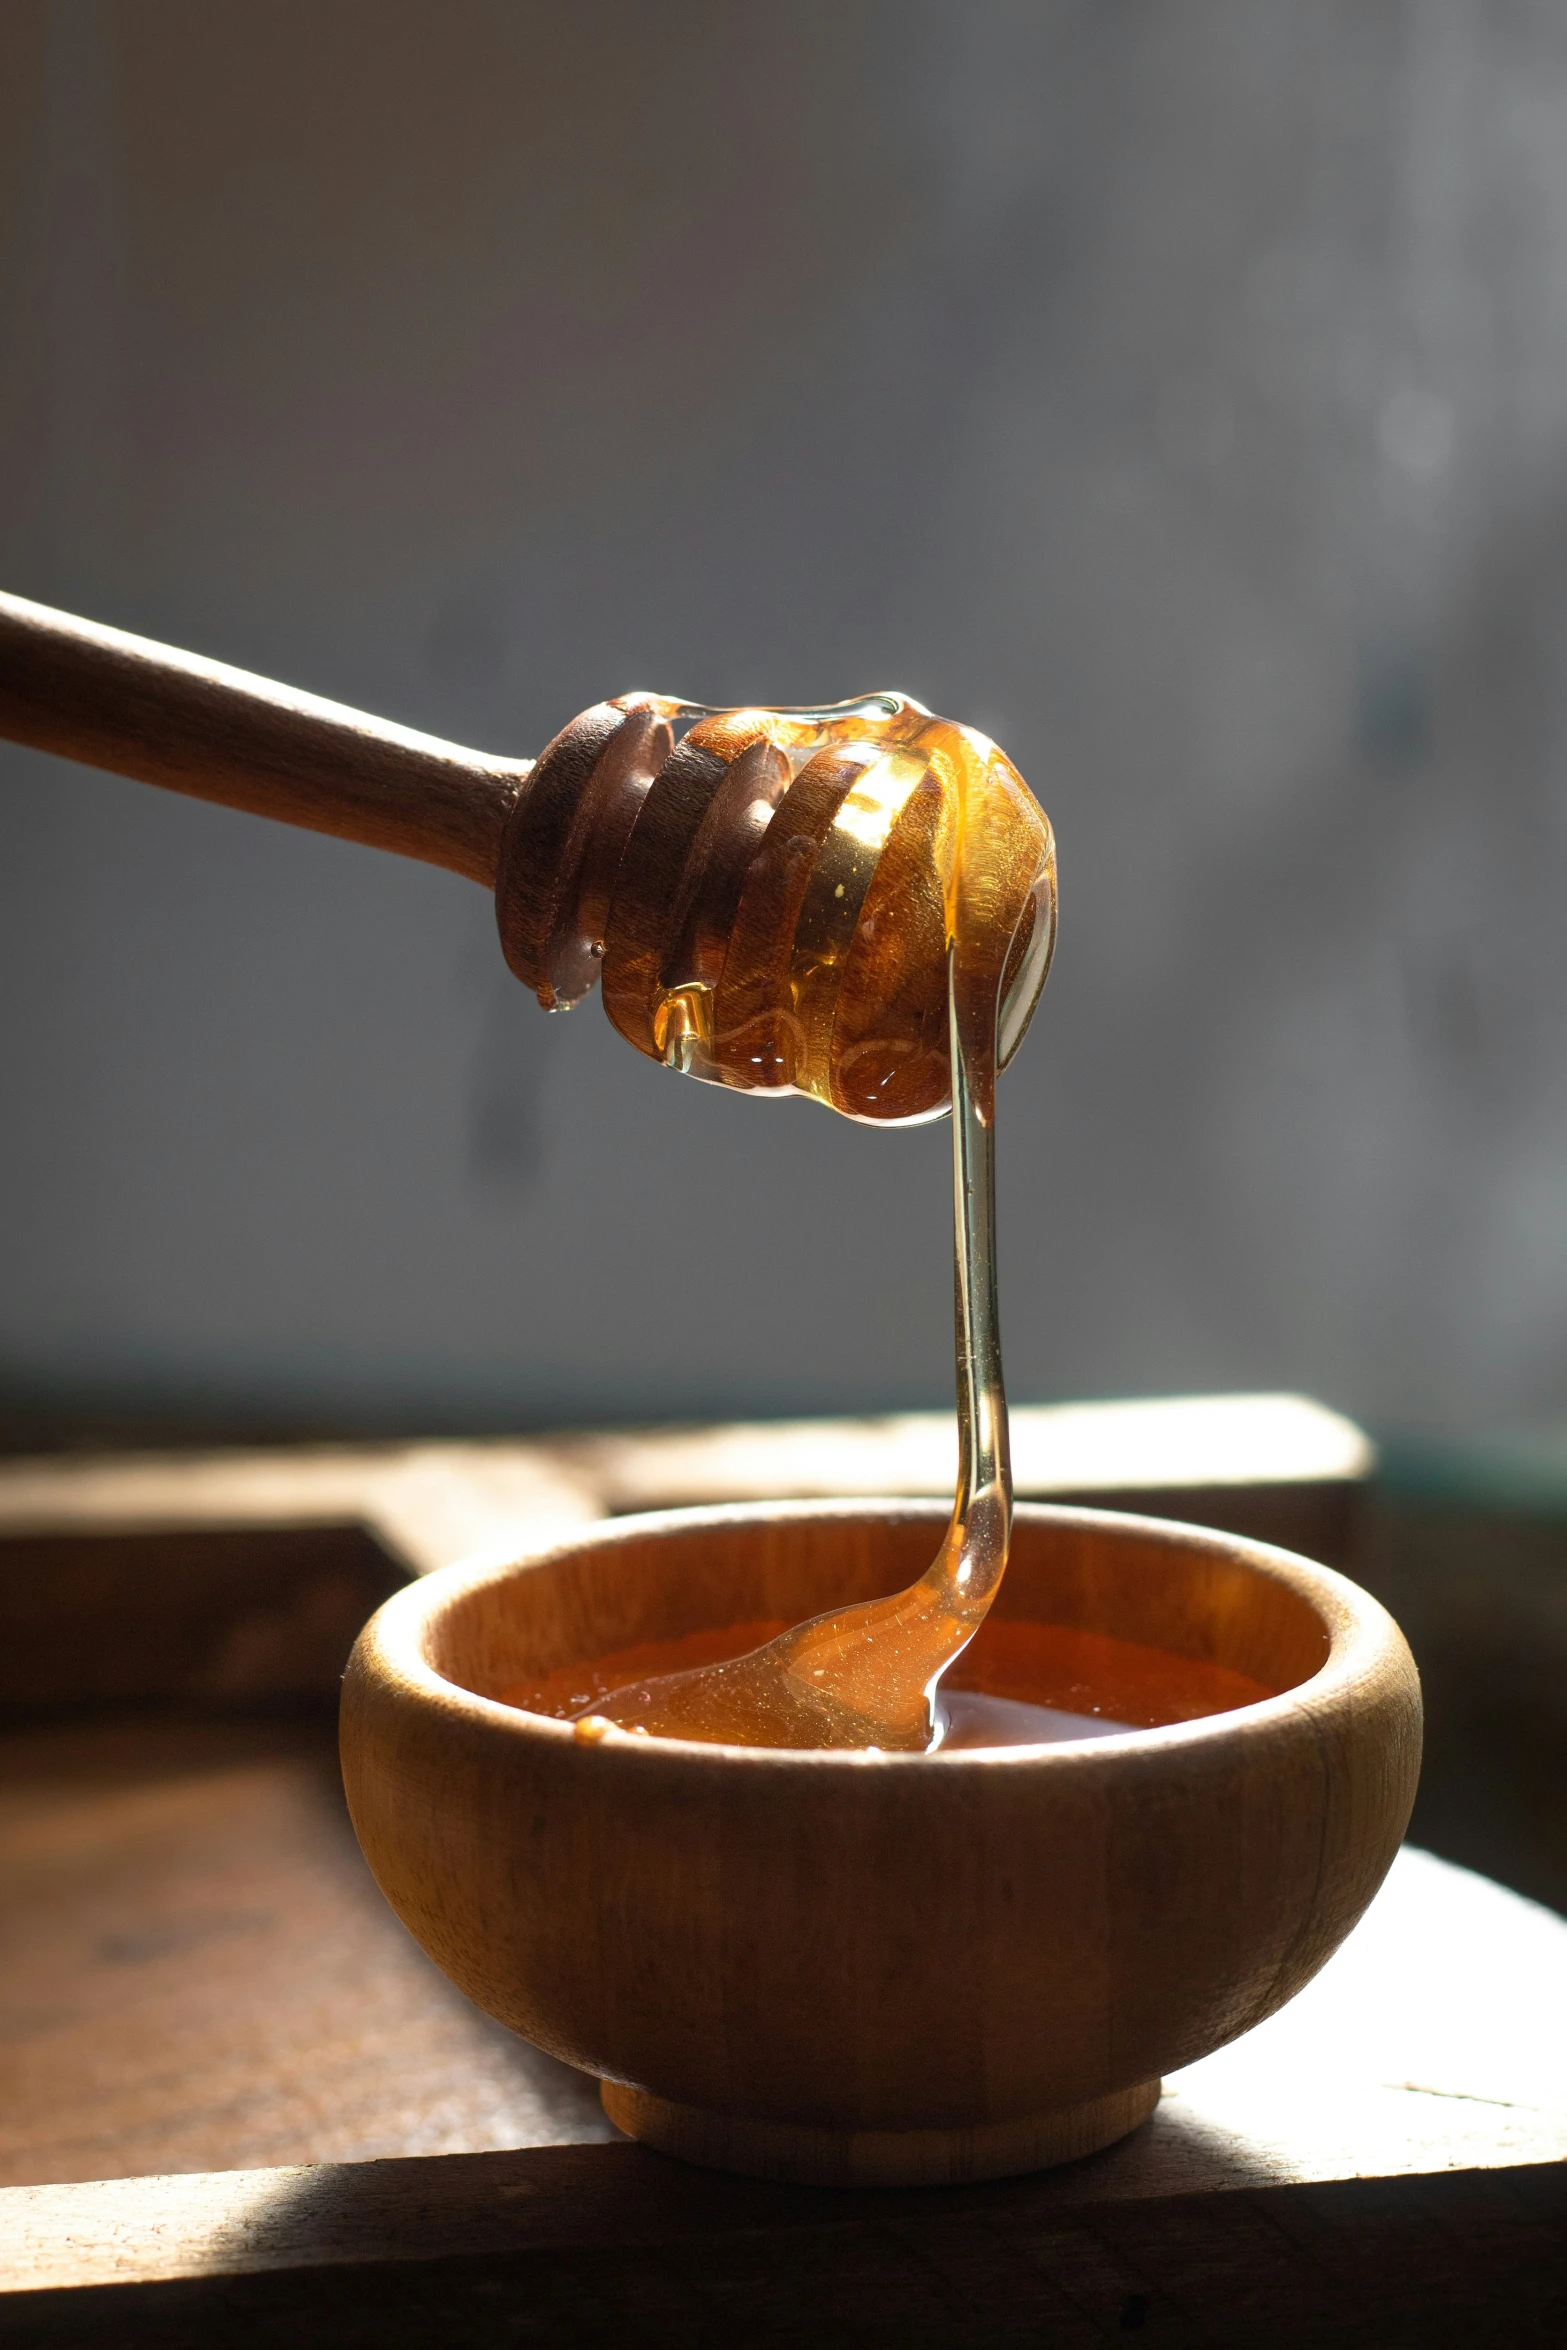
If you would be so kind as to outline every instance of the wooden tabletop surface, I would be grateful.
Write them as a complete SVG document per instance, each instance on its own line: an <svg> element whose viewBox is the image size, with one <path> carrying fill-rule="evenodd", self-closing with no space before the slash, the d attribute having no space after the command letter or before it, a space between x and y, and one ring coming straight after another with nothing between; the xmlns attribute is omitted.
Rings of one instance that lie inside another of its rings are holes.
<svg viewBox="0 0 1567 2350"><path fill-rule="evenodd" d="M489 2026L454 1999L394 1926L383 1939L356 1911L364 1888L346 1884L330 1918L322 1895L288 1926L318 1951L305 1982L277 1985L309 2035L284 2045L268 2030L265 1981L288 1950L257 1918L212 1908L187 1926L148 1923L139 1944L128 1916L106 1966L166 1973L164 2031L154 2040L150 1998L117 2005L72 2053L92 2067L59 2122L76 2135L22 2143L11 2122L7 2175L89 2164L116 2183L13 2186L0 2195L0 2274L9 2288L184 2275L348 2258L339 2215L351 2210L355 2255L407 2256L490 2241L511 2180L549 2180L549 2162L519 2169L507 2149L595 2145L633 2153L602 2118L590 2083ZM1567 2160L1567 1922L1475 1876L1407 1847L1363 1925L1296 2002L1236 2044L1169 2078L1155 2118L1116 2149L1033 2181L1035 2195L1075 2205L1337 2180L1530 2165ZM266 1854L254 1778L231 1789L242 1852ZM248 1979L221 1951L226 1931L232 1951L249 1933L272 1943ZM205 1939L209 1990L193 2005L194 1956ZM457 2165L419 2159L437 2153L486 2157ZM178 2164L206 2159L213 2168L179 2174ZM123 2176L152 2164L165 2176Z"/></svg>
<svg viewBox="0 0 1567 2350"><path fill-rule="evenodd" d="M434 2290L474 2292L498 2262L550 2298L592 2249L650 2263L603 2305L618 2325L677 2261L738 2259L758 2293L782 2266L835 2245L856 2276L893 2241L935 2263L942 2295L999 2228L1026 2233L1047 2281L1085 2227L1143 2235L1163 2208L1181 2246L1267 2217L1264 2240L1321 2224L1328 2182L1465 2179L1465 2206L1445 2217L1418 2185L1407 2220L1427 2278L1431 2233L1474 2234L1478 2185L1495 2258L1559 2227L1561 2211L1536 2205L1567 2155L1567 1922L1483 1879L1407 1848L1361 1927L1295 2003L1240 2042L1171 2078L1153 2122L1108 2153L1025 2182L909 2197L807 2194L690 2170L617 2139L586 2081L490 2025L454 1995L379 1902L343 1820L325 1723L140 1723L26 1733L9 1742L0 1837L5 1874L7 2095L0 2161L13 2184L0 2194L0 2340L128 2342L198 2338L217 2321L212 2292L262 2294L220 2307L236 2341L254 2316L259 2340L398 2340L392 2304L468 2334ZM357 2279L382 2331L353 2335L332 2277ZM940 2338L988 2340L998 2322L991 2278L974 2331ZM1300 2301L1300 2279L1281 2271L1278 2291ZM1143 2308L1135 2282L1115 2306ZM1401 2219L1383 2197L1379 2230Z"/></svg>
<svg viewBox="0 0 1567 2350"><path fill-rule="evenodd" d="M1154 2120L1117 2149L1051 2173L981 2188L870 2196L783 2189L686 2168L617 2138L589 2083L491 2025L458 1997L408 1940L371 1884L343 1816L329 1709L275 1674L275 1659L317 1636L316 1690L353 1611L373 1602L392 1544L378 1533L363 1559L328 1533L374 1521L353 1492L296 1505L277 1489L240 1508L231 1482L207 1564L196 1547L213 1516L165 1466L9 1472L11 1592L40 1642L67 1656L73 1609L105 1596L157 1633L141 1650L120 1636L61 1675L61 1705L0 1744L0 2341L44 2344L529 2342L816 2343L833 2330L891 2345L1149 2340L1235 2344L1548 2343L1567 2337L1567 1922L1481 1878L1407 1849L1352 1939L1293 2005L1238 2043L1171 2078ZM432 1553L470 1540L488 1510L528 1506L539 1455L486 1456L470 1486L453 1447L435 1461L366 1457L371 1486L391 1466ZM675 1495L687 1438L655 1438L573 1464L577 1515ZM211 1641L185 1683L148 1676L193 1608ZM1357 1473L1347 1458L1301 1483L1302 1502ZM354 1462L317 1456L305 1479L363 1480ZM747 1435L721 1437L738 1478ZM224 1489L219 1461L193 1479Z"/></svg>

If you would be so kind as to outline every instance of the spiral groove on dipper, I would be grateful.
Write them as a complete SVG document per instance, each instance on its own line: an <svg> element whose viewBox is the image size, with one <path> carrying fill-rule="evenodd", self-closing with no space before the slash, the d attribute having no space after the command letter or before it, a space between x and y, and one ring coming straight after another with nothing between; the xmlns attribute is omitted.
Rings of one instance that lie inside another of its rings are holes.
<svg viewBox="0 0 1567 2350"><path fill-rule="evenodd" d="M648 693L599 703L573 720L544 750L506 822L496 880L497 919L507 964L549 1010L570 1007L601 977L607 1017L637 1050L684 1072L745 1090L809 1093L856 1119L902 1123L943 1114L950 1102L946 964L967 776L984 775L983 857L966 852L986 898L990 999L1028 996L1003 1034L1003 1061L1021 1036L1048 963L1054 920L1053 840L1038 804L994 746L894 694L819 712L705 709ZM677 744L675 725L695 720Z"/></svg>

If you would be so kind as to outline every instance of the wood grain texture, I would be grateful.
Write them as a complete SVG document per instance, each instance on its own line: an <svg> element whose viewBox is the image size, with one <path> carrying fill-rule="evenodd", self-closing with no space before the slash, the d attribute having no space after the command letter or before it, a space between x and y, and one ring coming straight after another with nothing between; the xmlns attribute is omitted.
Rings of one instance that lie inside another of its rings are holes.
<svg viewBox="0 0 1567 2350"><path fill-rule="evenodd" d="M414 1935L477 2004L573 2064L697 2114L743 2116L752 2162L788 2174L809 2131L813 2177L890 2178L890 2135L920 2134L922 2179L974 2172L978 2130L1104 2099L1194 2060L1272 2013L1318 1970L1376 1892L1406 1824L1418 1769L1420 1695L1406 1647L1384 1610L1327 1570L1237 1540L1139 1520L1024 1506L999 1607L1007 1615L1085 1626L1233 1666L1285 1694L1237 1713L1083 1746L944 1759L738 1750L614 1736L585 1745L570 1728L493 1702L498 1690L556 1664L715 1623L786 1619L904 1587L930 1560L945 1513L915 1504L767 1506L633 1521L576 1535L531 1565L441 1578L397 1594L360 1636L344 1687L343 1761L351 1814L377 1881Z"/></svg>
<svg viewBox="0 0 1567 2350"><path fill-rule="evenodd" d="M0 1543L0 1706L35 1717L63 1707L180 1699L227 1707L324 1693L334 1687L364 1618L406 1580L406 1573L365 1528L331 1523L19 1535Z"/></svg>
<svg viewBox="0 0 1567 2350"><path fill-rule="evenodd" d="M0 2191L0 2273L15 2290L239 2269L502 2248L524 2184L530 2204L582 2170L472 2150L605 2134L592 2087L482 2022L421 1958L371 1890L323 1768L325 1742L258 1723L241 1739L192 1724L105 1728L7 1750L8 1775L27 1784L29 1878L8 1843L5 1887L9 1928L7 2179L91 2180ZM1235 2045L1170 2076L1154 2119L1106 2153L1041 2180L1060 2200L1131 2200L1357 2177L1508 2167L1567 2157L1567 2050L1556 2027L1567 1982L1567 1923L1466 1872L1405 1849L1364 1921L1297 2000ZM235 1870L257 1816L258 1772L267 1775L274 1828L250 1889L253 1930L229 1935L215 1967L208 1865ZM156 1831L122 1843L107 1803L119 1778L142 1796L161 1793ZM51 1998L25 2004L16 1970L25 1946L30 1980L50 1984ZM179 2165L225 2165L192 2178L130 2176ZM730 2187L710 2175L719 2214Z"/></svg>
<svg viewBox="0 0 1567 2350"><path fill-rule="evenodd" d="M1011 1416L1014 1481L1019 1497L1076 1502L1180 1519L1279 1544L1336 1567L1348 1564L1360 1501L1374 1465L1373 1447L1353 1422L1302 1396L1260 1394L1014 1407ZM956 1426L950 1411L825 1420L776 1421L604 1433L552 1443L552 1458L591 1485L605 1510L618 1514L719 1501L888 1494L951 1495L957 1474Z"/></svg>
<svg viewBox="0 0 1567 2350"><path fill-rule="evenodd" d="M335 1692L352 1642L365 1617L407 1576L472 1555L505 1556L544 1532L602 1514L595 1488L543 1449L526 1445L445 1445L329 1448L12 1463L0 1471L0 1704L22 1709L160 1698L236 1705Z"/></svg>
<svg viewBox="0 0 1567 2350"><path fill-rule="evenodd" d="M108 1716L0 1738L0 2066L0 2184L415 2154L609 2137L593 2087L484 2019L455 1993L397 1925L369 1879L345 1817L331 1716L221 1721L141 1715Z"/></svg>
<svg viewBox="0 0 1567 2350"><path fill-rule="evenodd" d="M678 1500L884 1489L940 1493L954 1475L951 1417L927 1413L872 1421L782 1423L547 1440L54 1459L0 1463L0 1704L26 1709L160 1699L238 1706L335 1692L359 1625L402 1579L467 1558L514 1556L573 1524ZM1340 1563L1348 1554L1370 1449L1350 1424L1298 1399L1251 1398L1192 1404L1047 1407L1015 1414L1021 1491L1053 1491L1064 1477L1069 1495L1209 1523ZM1138 1477L1168 1477L1179 1462L1214 1485L1143 1486ZM1124 1481L1107 1491L1093 1481L1109 1474Z"/></svg>
<svg viewBox="0 0 1567 2350"><path fill-rule="evenodd" d="M1426 1702L1428 1731L1414 1825L1423 1842L1567 1914L1567 1512L1384 1490L1369 1515L1359 1574L1398 1618L1419 1661Z"/></svg>
<svg viewBox="0 0 1567 2350"><path fill-rule="evenodd" d="M498 1556L519 1533L599 1517L605 1509L593 1468L550 1444L481 1441L416 1444L313 1446L118 1455L89 1459L55 1456L0 1464L0 1544L34 1537L229 1528L356 1527L366 1530L407 1573L418 1574L480 1552Z"/></svg>
<svg viewBox="0 0 1567 2350"><path fill-rule="evenodd" d="M150 1530L165 1527L362 1524L413 1572L424 1572L548 1523L709 1501L886 1494L951 1495L956 1475L956 1423L950 1411L853 1418L694 1425L507 1440L49 1456L0 1462L0 1542L26 1535ZM1016 1489L1026 1498L1120 1498L1145 1511L1149 1494L1173 1503L1168 1514L1203 1523L1193 1497L1223 1496L1239 1533L1250 1496L1263 1495L1269 1510L1295 1496L1303 1519L1358 1492L1373 1470L1373 1447L1354 1423L1301 1396L1248 1395L1012 1408Z"/></svg>
<svg viewBox="0 0 1567 2350"><path fill-rule="evenodd" d="M429 2207L407 2181L403 2246L368 2230L331 2265L259 2260L238 2269L218 2250L209 2273L165 2281L37 2290L0 2300L0 2339L19 2345L277 2345L352 2345L513 2344L805 2345L842 2340L878 2345L1085 2350L1134 2332L1166 2345L1427 2350L1430 2344L1553 2350L1567 2324L1567 2170L1560 2166L1107 2203L1056 2197L1047 2179L965 2190L842 2197L727 2181L628 2149L587 2148L496 2159L486 2239L426 2249ZM292 2179L257 2199L253 2177L233 2182L229 2242L266 2240L277 2207L337 2204L352 2241L353 2201L331 2177Z"/></svg>
<svg viewBox="0 0 1567 2350"><path fill-rule="evenodd" d="M426 2234L414 2234L395 2171L355 2174L337 2202L296 2203L282 2174L185 2190L135 2173L329 2164L607 2135L592 2085L484 2021L441 1980L375 1894L343 1813L328 1722L114 1717L9 1738L0 1749L0 1901L6 2097L0 2116L0 2187L0 2271L49 2283L77 2275L174 2274L209 2263L248 2195L273 2213L265 2243L289 2259L336 2258L377 2228L425 2256L465 2241L507 2176L481 2164L414 2172ZM1567 2158L1567 2050L1557 2025L1567 1988L1567 1923L1480 1878L1406 1849L1362 1924L1298 1999L1238 2043L1170 2076L1153 2121L1062 2186L1091 2174L1095 2195L1136 2196ZM20 2191L29 2182L126 2178L113 2195L97 2189ZM358 2216L348 2240L334 2233L339 2208Z"/></svg>
<svg viewBox="0 0 1567 2350"><path fill-rule="evenodd" d="M1147 2122L1160 2101L1161 2083L1153 2079L1053 2109L953 2128L856 2132L696 2107L606 2080L601 2091L604 2112L626 2135L649 2147L698 2165L757 2177L868 2188L914 2184L947 2184L1016 2176L1078 2161L1116 2144Z"/></svg>
<svg viewBox="0 0 1567 2350"><path fill-rule="evenodd" d="M170 790L410 856L493 886L504 823L531 764L469 750L231 667L16 597L0 593L0 735Z"/></svg>
<svg viewBox="0 0 1567 2350"><path fill-rule="evenodd" d="M0 1704L31 1705L176 1697L247 1702L314 1691L333 1693L358 1627L398 1580L469 1558L515 1556L571 1524L681 1502L848 1493L952 1491L956 1438L950 1413L849 1420L699 1427L551 1439L19 1460L0 1465ZM1018 1489L1212 1524L1337 1564L1345 1562L1372 1452L1354 1425L1299 1397L1246 1397L1020 1409L1012 1415Z"/></svg>

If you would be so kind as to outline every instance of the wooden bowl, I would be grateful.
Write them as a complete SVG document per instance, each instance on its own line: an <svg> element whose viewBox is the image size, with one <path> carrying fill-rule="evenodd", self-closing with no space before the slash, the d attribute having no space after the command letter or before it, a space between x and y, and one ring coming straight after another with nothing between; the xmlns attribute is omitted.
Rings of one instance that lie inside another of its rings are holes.
<svg viewBox="0 0 1567 2350"><path fill-rule="evenodd" d="M1421 1720L1418 1680L1402 1635L1381 1606L1338 1574L1270 1546L1166 1522L1069 1508L1021 1506L1000 1611L1097 1630L1235 1667L1283 1694L1220 1716L1072 1744L930 1757L743 1749L612 1736L599 1743L497 1701L496 1691L549 1667L706 1626L807 1615L908 1584L934 1556L947 1513L935 1504L859 1501L680 1511L593 1525L514 1567L440 1572L394 1596L361 1632L344 1684L341 1754L352 1820L377 1881L413 1936L476 2004L554 2054L601 2077L606 2111L629 2134L689 2159L764 2175L840 2184L932 2183L1026 2171L1108 2145L1153 2111L1163 2071L1190 2063L1274 2012L1316 1972L1366 1908L1402 1839L1416 1787Z"/></svg>

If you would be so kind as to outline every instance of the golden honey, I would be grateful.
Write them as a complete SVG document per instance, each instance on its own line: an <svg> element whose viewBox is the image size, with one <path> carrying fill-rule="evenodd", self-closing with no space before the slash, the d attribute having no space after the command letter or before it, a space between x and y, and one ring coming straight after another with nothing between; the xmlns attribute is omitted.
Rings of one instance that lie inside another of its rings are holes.
<svg viewBox="0 0 1567 2350"><path fill-rule="evenodd" d="M1055 856L1050 826L1014 767L988 738L892 693L820 711L712 710L644 694L584 712L544 753L529 793L538 834L518 834L516 871L549 871L547 892L501 880L497 898L509 961L555 1009L581 998L600 968L606 1013L629 1042L684 1075L751 1092L801 1093L866 1123L911 1123L952 1111L960 1476L942 1554L911 1590L784 1629L751 1653L639 1679L605 1693L595 1719L620 1730L724 1742L923 1751L941 1736L936 1685L984 1620L1007 1562L1012 1492L996 1291L994 1149L996 1079L1024 1032L1049 966L1055 931Z"/></svg>
<svg viewBox="0 0 1567 2350"><path fill-rule="evenodd" d="M963 1654L942 1677L938 1701L940 1750L1040 1744L1175 1724L1250 1705L1277 1693L1264 1684L1224 1665L1073 1627L990 1615ZM696 1631L676 1638L647 1642L510 1685L501 1692L502 1701L541 1715L577 1720L590 1737L603 1718L595 1709L616 1689L726 1662L761 1647L789 1629L783 1622L757 1621Z"/></svg>

